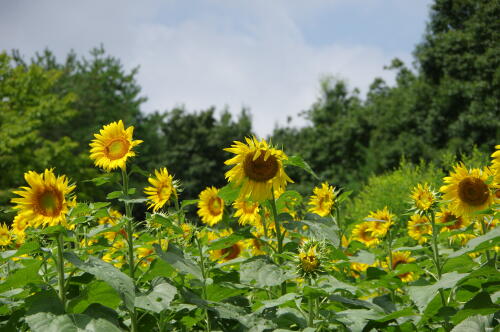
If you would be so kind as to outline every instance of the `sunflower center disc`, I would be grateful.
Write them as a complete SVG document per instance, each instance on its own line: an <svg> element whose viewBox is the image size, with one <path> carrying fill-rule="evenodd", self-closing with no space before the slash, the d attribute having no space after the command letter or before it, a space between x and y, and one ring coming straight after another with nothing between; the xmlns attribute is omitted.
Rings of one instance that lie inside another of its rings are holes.
<svg viewBox="0 0 500 332"><path fill-rule="evenodd" d="M222 207L222 200L218 197L211 197L208 203L208 208L210 212L213 216L217 216L221 213Z"/></svg>
<svg viewBox="0 0 500 332"><path fill-rule="evenodd" d="M167 199L169 198L170 192L170 188L168 186L164 186L159 189L161 190L158 190L158 195L160 200Z"/></svg>
<svg viewBox="0 0 500 332"><path fill-rule="evenodd" d="M119 159L123 157L128 153L130 144L127 140L121 138L117 139L116 139L111 142L105 147L105 151L107 156L110 160L114 160Z"/></svg>
<svg viewBox="0 0 500 332"><path fill-rule="evenodd" d="M458 195L461 200L466 203L473 206L479 206L483 204L488 200L489 196L489 191L487 186L481 179L471 177L467 177L460 182L458 186Z"/></svg>
<svg viewBox="0 0 500 332"><path fill-rule="evenodd" d="M224 255L224 259L229 260L231 260L239 256L241 250L237 244L235 244L228 248L221 249L221 253L223 257Z"/></svg>
<svg viewBox="0 0 500 332"><path fill-rule="evenodd" d="M43 192L39 195L37 205L39 211L42 215L47 216L58 216L62 208L62 194L57 191L49 189L49 190Z"/></svg>
<svg viewBox="0 0 500 332"><path fill-rule="evenodd" d="M243 162L243 166L245 174L249 178L257 182L265 182L275 177L278 172L279 166L276 157L271 155L264 161L265 152L261 151L260 156L255 160L253 160L254 154L248 154Z"/></svg>

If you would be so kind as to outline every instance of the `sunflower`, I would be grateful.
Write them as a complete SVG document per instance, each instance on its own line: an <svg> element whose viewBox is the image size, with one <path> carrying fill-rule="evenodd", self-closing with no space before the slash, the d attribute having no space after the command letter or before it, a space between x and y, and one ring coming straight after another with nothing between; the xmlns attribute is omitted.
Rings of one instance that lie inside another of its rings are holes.
<svg viewBox="0 0 500 332"><path fill-rule="evenodd" d="M414 262L416 259L410 256L411 253L408 251L395 251L397 252L392 252L392 270L395 270L398 265L402 264L406 264ZM412 272L404 272L406 273L399 274L398 277L401 281L405 282L409 282L415 280L415 274ZM389 257L387 257L387 261L389 264Z"/></svg>
<svg viewBox="0 0 500 332"><path fill-rule="evenodd" d="M245 139L247 144L237 141L229 148L224 149L224 150L237 155L225 162L226 165L235 165L232 169L225 173L225 177L232 183L241 186L240 197L244 198L248 198L253 201L261 201L271 198L273 189L279 193L284 192L287 182L293 182L285 172L283 165L283 161L288 159L285 153L281 150L272 147L263 139L259 142L255 137Z"/></svg>
<svg viewBox="0 0 500 332"><path fill-rule="evenodd" d="M471 220L465 215L461 216L457 216L453 214L453 212L442 207L440 211L436 213L436 223L444 225L441 230L441 232L457 230L469 226Z"/></svg>
<svg viewBox="0 0 500 332"><path fill-rule="evenodd" d="M224 202L221 198L217 196L219 190L214 187L208 187L199 194L198 210L197 213L201 218L203 223L213 226L222 220L223 213L224 207Z"/></svg>
<svg viewBox="0 0 500 332"><path fill-rule="evenodd" d="M313 240L308 240L303 243L299 249L299 253L298 258L299 258L298 271L300 275L304 278L311 277L316 277L321 270L321 263L324 258L325 243Z"/></svg>
<svg viewBox="0 0 500 332"><path fill-rule="evenodd" d="M11 226L12 230L12 233L17 235L18 234L24 234L26 229L29 225L28 220L23 216L18 214L18 215L15 216Z"/></svg>
<svg viewBox="0 0 500 332"><path fill-rule="evenodd" d="M350 265L350 271L352 276L356 278L360 277L360 273L363 272L365 272L370 265L363 263L355 262L351 262Z"/></svg>
<svg viewBox="0 0 500 332"><path fill-rule="evenodd" d="M476 235L468 233L460 233L451 236L450 239L451 242L457 242L461 245L463 246L467 244L470 240L476 238Z"/></svg>
<svg viewBox="0 0 500 332"><path fill-rule="evenodd" d="M10 244L11 242L11 235L9 229L5 223L1 223L3 224L0 224L0 245L5 246Z"/></svg>
<svg viewBox="0 0 500 332"><path fill-rule="evenodd" d="M427 211L433 207L437 203L436 197L436 193L433 191L431 189L427 183L423 184L425 185L418 184L417 187L414 187L411 196L415 208L418 212L422 213Z"/></svg>
<svg viewBox="0 0 500 332"><path fill-rule="evenodd" d="M364 243L368 247L372 247L378 244L380 241L378 237L375 234L374 228L375 224L372 220L368 222L364 222L360 224L356 225L352 232L352 239Z"/></svg>
<svg viewBox="0 0 500 332"><path fill-rule="evenodd" d="M238 221L240 225L248 225L246 224L257 225L260 221L260 216L259 211L260 211L258 202L254 202L248 201L240 198L234 201L233 206L236 210L234 216L239 217Z"/></svg>
<svg viewBox="0 0 500 332"><path fill-rule="evenodd" d="M308 211L316 214L322 217L324 217L330 214L337 194L335 191L335 187L331 186L325 181L320 187L315 187L313 190L313 194L310 198L309 204L311 207Z"/></svg>
<svg viewBox="0 0 500 332"><path fill-rule="evenodd" d="M386 206L384 209L375 211L376 212L370 212L366 219L372 222L372 226L373 235L377 237L384 237L387 233L390 227L393 223L393 219L395 218L395 215L391 214Z"/></svg>
<svg viewBox="0 0 500 332"><path fill-rule="evenodd" d="M450 173L450 176L444 178L445 185L440 188L440 191L444 193L443 198L450 201L449 209L457 216L469 215L476 211L486 210L492 204L494 196L491 192L492 186L486 182L488 177L492 175L490 170L487 168L483 171L477 168L469 170L465 168L464 164L460 164L454 167L454 172Z"/></svg>
<svg viewBox="0 0 500 332"><path fill-rule="evenodd" d="M417 214L413 214L408 222L408 232L409 236L415 240L420 244L427 243L428 239L425 235L432 235L432 227L428 217Z"/></svg>
<svg viewBox="0 0 500 332"><path fill-rule="evenodd" d="M111 226L112 226L116 225L117 221L122 218L122 214L118 211L111 208L108 211L109 216L102 217L98 219L98 223L101 225L104 224L108 224Z"/></svg>
<svg viewBox="0 0 500 332"><path fill-rule="evenodd" d="M69 207L74 204L74 200L68 199L68 195L75 189L75 185L69 185L66 176L55 176L52 169L46 169L42 175L32 171L27 172L24 176L26 181L30 187L25 186L13 192L22 197L14 198L10 201L18 205L13 208L19 210L19 215L29 221L32 226L37 227L41 225L45 226L47 225L52 226L61 224L67 228L66 216Z"/></svg>
<svg viewBox="0 0 500 332"><path fill-rule="evenodd" d="M225 262L236 258L240 256L246 247L244 241L238 241L227 248L212 250L210 253L212 260ZM211 232L208 233L208 239L211 241L224 237L231 235L233 233L232 230L226 229L218 234Z"/></svg>
<svg viewBox="0 0 500 332"><path fill-rule="evenodd" d="M142 140L132 140L132 138L134 127L130 126L125 131L122 119L117 122L113 122L103 127L100 131L100 134L94 134L95 138L90 144L90 157L94 162L97 167L101 167L108 172L117 168L125 169L127 158L135 156L135 152L131 150L136 146L143 142Z"/></svg>
<svg viewBox="0 0 500 332"><path fill-rule="evenodd" d="M155 212L166 204L170 198L172 194L177 196L175 185L173 180L173 176L169 174L166 168L163 168L159 170L155 170L155 177L149 177L148 180L152 186L147 187L144 189L144 193L149 196L147 198L152 202L148 202L149 208L153 208L153 212Z"/></svg>
<svg viewBox="0 0 500 332"><path fill-rule="evenodd" d="M492 163L492 168L494 171L494 181L498 191L499 189L500 191L500 145L496 145L495 147L496 151L490 156L493 158Z"/></svg>

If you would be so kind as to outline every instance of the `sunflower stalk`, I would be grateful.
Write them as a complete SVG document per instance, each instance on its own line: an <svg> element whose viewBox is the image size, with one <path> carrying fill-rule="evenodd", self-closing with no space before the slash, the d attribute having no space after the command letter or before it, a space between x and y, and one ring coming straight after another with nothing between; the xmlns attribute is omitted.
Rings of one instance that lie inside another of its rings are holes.
<svg viewBox="0 0 500 332"><path fill-rule="evenodd" d="M308 301L308 327L314 327L314 299L312 295L310 295ZM309 287L310 286L312 286L312 282L311 278L307 278Z"/></svg>
<svg viewBox="0 0 500 332"><path fill-rule="evenodd" d="M58 233L56 237L57 247L57 263L58 273L59 293L59 297L63 306L64 307L66 311L66 302L65 287L64 270L63 247L64 247L63 234L61 231L60 233Z"/></svg>
<svg viewBox="0 0 500 332"><path fill-rule="evenodd" d="M440 260L439 251L437 242L438 230L435 221L435 212L432 210L430 210L431 221L432 231L432 238L433 260L435 264L438 280L441 280L442 272L441 270L442 268ZM439 292L443 306L447 306L447 302L446 299L444 295L443 289L439 288Z"/></svg>
<svg viewBox="0 0 500 332"><path fill-rule="evenodd" d="M207 300L207 293L206 286L207 272L205 266L205 262L202 248L201 243L197 236L195 236L195 239L199 253L200 259L200 267L202 274L202 296L203 300ZM207 307L205 309L206 327L206 331L209 332L211 331L211 327L210 320Z"/></svg>
<svg viewBox="0 0 500 332"><path fill-rule="evenodd" d="M495 260L491 260L490 254L489 250L485 250L486 262L487 265L494 265ZM481 227L484 236L487 232L487 228L483 217L482 219L481 217L480 221Z"/></svg>
<svg viewBox="0 0 500 332"><path fill-rule="evenodd" d="M270 200L271 206L272 211L275 223L277 240L278 244L278 254L282 254L283 250L283 235L281 232L281 227L280 222L278 216L275 198L274 191L275 190L271 189L272 195L272 199ZM286 286L286 281L284 281L281 285L281 295L285 295L287 291ZM283 258L280 256L278 256L278 264L281 266L283 263Z"/></svg>
<svg viewBox="0 0 500 332"><path fill-rule="evenodd" d="M135 288L135 277L134 279L135 272L134 255L133 240L134 226L132 220L132 216L130 202L129 204L126 200L125 204L126 220L126 227L128 248L129 268L129 274ZM123 195L126 196L128 195L129 188L129 177L127 173L126 168L122 168L123 190ZM130 311L131 321L131 332L138 332L137 321L137 314L135 309Z"/></svg>

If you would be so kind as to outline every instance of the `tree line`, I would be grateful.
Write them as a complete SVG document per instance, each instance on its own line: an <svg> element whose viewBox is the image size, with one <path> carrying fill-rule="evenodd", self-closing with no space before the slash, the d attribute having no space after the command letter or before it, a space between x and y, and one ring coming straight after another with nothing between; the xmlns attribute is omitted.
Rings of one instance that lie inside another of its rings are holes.
<svg viewBox="0 0 500 332"><path fill-rule="evenodd" d="M308 120L308 125L302 128L283 126L276 127L270 137L273 143L284 147L289 155L300 154L323 180L339 186L358 189L371 174L379 174L397 166L402 158L415 163L424 160L439 163L445 155L455 155L475 147L488 153L500 140L500 2L481 0L436 0L430 11L430 19L422 41L415 47L413 68L395 58L387 69L396 71L396 83L391 87L383 79L375 78L365 98L341 80L328 78L321 81L321 94L316 102L299 115ZM7 206L12 189L22 184L24 171L54 167L57 173L69 175L78 185L80 199L103 200L107 189L86 181L100 175L88 157L89 142L104 124L121 119L127 124L135 126L135 136L145 142L139 146L135 165L146 172L165 166L182 182L184 199L193 199L206 186L224 186L224 165L229 155L221 149L253 133L250 110L243 109L236 117L226 110L207 109L194 111L178 108L147 114L141 113L141 106L146 100L136 79L138 69L126 71L120 61L100 47L91 51L89 56L81 57L71 51L62 63L47 49L27 61L16 51L0 53L0 206ZM290 170L290 176L297 182L296 189L307 193L317 181L301 171ZM136 178L138 189L145 185L143 179Z"/></svg>

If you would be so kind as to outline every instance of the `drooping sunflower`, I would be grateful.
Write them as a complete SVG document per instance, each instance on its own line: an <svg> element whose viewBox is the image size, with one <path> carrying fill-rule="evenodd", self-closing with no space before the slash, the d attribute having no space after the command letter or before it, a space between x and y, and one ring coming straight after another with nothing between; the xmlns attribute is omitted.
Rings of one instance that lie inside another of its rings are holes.
<svg viewBox="0 0 500 332"><path fill-rule="evenodd" d="M311 206L308 211L314 213L318 214L319 216L324 217L330 214L336 198L337 192L335 191L335 187L331 186L326 182L321 184L321 187L315 187L313 190L313 194L310 198L309 205Z"/></svg>
<svg viewBox="0 0 500 332"><path fill-rule="evenodd" d="M9 245L11 242L11 235L9 229L5 223L1 223L3 224L0 224L0 245L3 246Z"/></svg>
<svg viewBox="0 0 500 332"><path fill-rule="evenodd" d="M132 139L134 127L132 126L125 129L122 120L117 121L119 122L113 122L103 127L100 131L100 134L94 134L95 138L90 144L90 157L94 162L97 167L101 167L108 172L117 168L125 169L127 158L135 156L135 152L131 149L143 142L142 140L134 140Z"/></svg>
<svg viewBox="0 0 500 332"><path fill-rule="evenodd" d="M233 165L235 166L224 175L228 181L240 186L241 184L240 197L244 198L248 198L253 201L262 201L272 197L272 190L283 192L288 182L293 182L285 172L283 165L283 161L289 159L283 151L270 146L263 138L260 142L254 137L245 139L247 144L237 141L229 148L224 149L224 150L237 155L225 162L226 165Z"/></svg>
<svg viewBox="0 0 500 332"><path fill-rule="evenodd" d="M488 177L492 175L490 169L486 168L483 170L476 168L468 170L462 163L454 167L454 172L451 172L449 177L444 178L445 185L439 189L444 194L443 199L450 201L449 208L456 216L471 215L473 212L487 209L492 204L494 197L492 185L487 183Z"/></svg>
<svg viewBox="0 0 500 332"><path fill-rule="evenodd" d="M234 201L233 206L236 210L234 216L239 217L238 221L240 225L245 225L249 224L254 225L258 225L260 221L260 216L259 212L260 210L258 202L254 202L246 200L240 198Z"/></svg>
<svg viewBox="0 0 500 332"><path fill-rule="evenodd" d="M203 223L213 226L222 220L223 213L224 207L224 202L218 195L218 189L214 187L208 187L200 193L199 197L198 208L197 212L201 219Z"/></svg>
<svg viewBox="0 0 500 332"><path fill-rule="evenodd" d="M396 252L392 252L392 270L395 270L398 265L402 264L406 264L414 262L416 259L412 257L410 257L411 253L408 251L394 251ZM414 272L406 272L398 275L396 276L404 282L409 282L415 280L415 276ZM387 257L387 261L389 264L389 257Z"/></svg>
<svg viewBox="0 0 500 332"><path fill-rule="evenodd" d="M372 222L371 226L372 230L374 236L379 237L384 237L387 233L390 227L394 223L395 215L390 213L387 206L385 206L384 209L375 211L374 212L370 212L366 219L371 222Z"/></svg>
<svg viewBox="0 0 500 332"><path fill-rule="evenodd" d="M441 211L436 213L436 223L442 225L441 232L457 230L466 227L470 225L470 220L467 215L457 216L451 211L445 208L441 208Z"/></svg>
<svg viewBox="0 0 500 332"><path fill-rule="evenodd" d="M425 235L432 235L432 227L429 219L425 216L418 214L413 214L408 222L408 232L409 236L415 240L420 244L426 243L429 239Z"/></svg>
<svg viewBox="0 0 500 332"><path fill-rule="evenodd" d="M76 202L68 197L71 192L75 189L75 185L70 185L65 175L55 177L52 169L46 169L44 173L40 174L33 171L26 172L24 176L26 181L29 185L29 187L24 186L13 192L21 197L14 198L10 201L18 205L13 208L19 210L19 215L29 221L31 226L36 227L41 225L46 226L52 226L60 224L68 228L66 220L66 215L69 209Z"/></svg>
<svg viewBox="0 0 500 332"><path fill-rule="evenodd" d="M144 193L149 196L147 198L152 202L148 202L148 208L152 208L154 212L163 207L167 203L170 198L172 194L177 196L177 193L172 175L169 174L166 168L162 168L159 170L155 170L155 177L149 177L148 180L152 186L147 187L144 189Z"/></svg>
<svg viewBox="0 0 500 332"><path fill-rule="evenodd" d="M429 184L425 183L424 185L418 184L417 187L414 187L411 194L411 198L413 202L415 210L419 213L425 212L432 208L437 202L437 197L435 192L430 188Z"/></svg>
<svg viewBox="0 0 500 332"><path fill-rule="evenodd" d="M364 243L368 247L372 247L377 245L380 241L378 237L375 234L374 225L375 227L373 220L368 222L364 222L355 226L355 227L352 231L352 239Z"/></svg>

